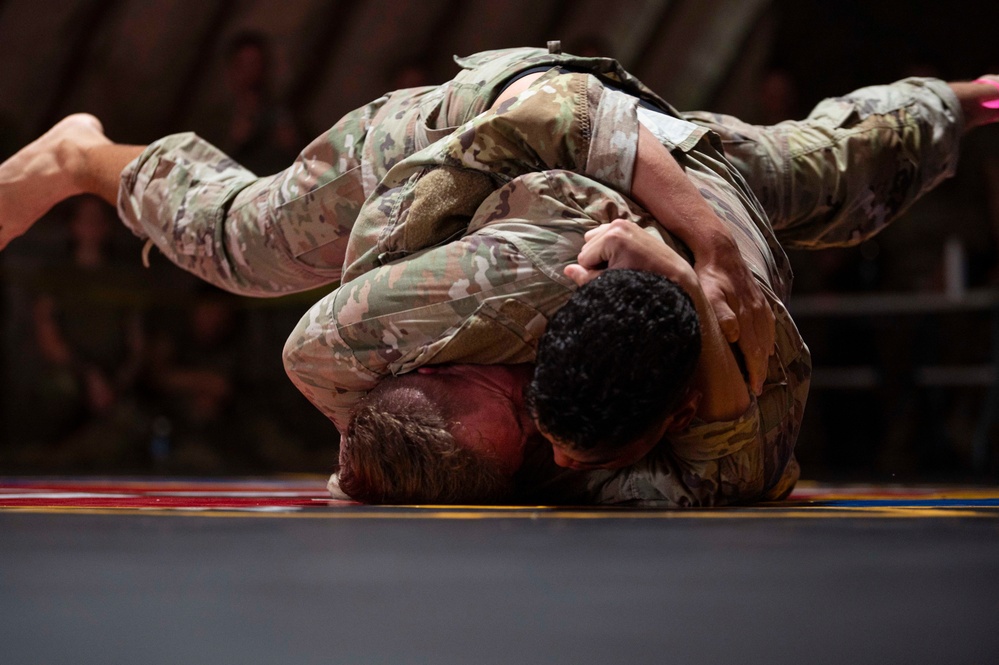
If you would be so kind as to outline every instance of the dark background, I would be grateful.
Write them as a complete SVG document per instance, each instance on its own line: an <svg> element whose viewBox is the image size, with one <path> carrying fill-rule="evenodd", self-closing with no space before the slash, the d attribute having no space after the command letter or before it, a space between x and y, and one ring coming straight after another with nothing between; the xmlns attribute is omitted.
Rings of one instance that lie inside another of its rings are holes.
<svg viewBox="0 0 999 665"><path fill-rule="evenodd" d="M822 97L915 74L962 80L999 70L999 8L991 2L622 0L618 2L538 0L476 1L182 0L0 0L0 156L9 155L67 113L85 110L99 115L113 140L142 144L170 132L195 130L263 173L283 169L299 148L349 110L391 88L442 82L456 73L450 55L561 39L567 52L611 54L681 109L710 108L762 123L803 116ZM235 298L203 287L153 253L153 269L139 267L140 244L98 205L68 201L0 255L2 391L0 397L0 473L241 473L279 471L325 472L333 461L336 433L290 385L279 363L284 338L319 293L262 301ZM996 478L995 451L975 464L971 443L985 407L988 382L928 387L915 379L921 366L991 367L989 312L868 317L798 317L815 359L816 381L798 447L806 478L886 481ZM943 247L958 248L967 289L990 288L996 283L996 239L999 227L999 133L988 127L965 141L959 174L876 240L857 248L791 256L796 269L796 294L941 292L946 288ZM823 370L858 367L876 378L859 388L845 388ZM250 63L238 60L232 44L248 31L266 41ZM93 266L77 250L97 234L100 258Z"/></svg>

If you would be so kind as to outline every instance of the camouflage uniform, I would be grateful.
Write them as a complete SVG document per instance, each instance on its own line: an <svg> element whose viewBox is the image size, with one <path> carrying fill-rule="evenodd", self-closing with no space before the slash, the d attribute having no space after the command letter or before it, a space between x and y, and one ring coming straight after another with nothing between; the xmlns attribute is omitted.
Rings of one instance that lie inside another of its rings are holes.
<svg viewBox="0 0 999 665"><path fill-rule="evenodd" d="M313 306L285 345L286 365L295 384L342 429L353 404L382 377L407 372L425 364L530 362L549 317L576 288L561 272L577 256L586 230L620 217L653 229L682 253L686 250L627 198L641 121L668 147L733 234L778 317L778 345L763 394L743 416L732 422L695 424L632 469L584 474L543 469L527 483L561 499L598 502L646 501L674 505L700 505L774 498L788 493L798 475L792 452L808 387L809 355L783 304L790 286L790 271L776 237L800 247L854 242L876 231L953 170L960 118L956 100L940 81L916 81L870 89L819 106L808 121L758 129L725 117L696 114L684 118L608 60L575 58L569 65L596 71L630 94L606 88L592 75L549 72L516 99L480 116L508 75L553 55L523 50L481 54L461 63L470 68L441 88L397 92L347 116L284 174L256 181L191 136L170 138L151 148L125 173L120 209L132 228L153 238L179 264L228 289L258 295L307 288L335 279L343 268L344 285ZM665 111L657 114L637 106L640 97Z"/></svg>
<svg viewBox="0 0 999 665"><path fill-rule="evenodd" d="M118 206L122 219L138 236L151 239L173 263L224 289L244 295L266 297L313 289L339 280L352 227L362 205L393 165L447 135L488 108L507 80L518 71L537 66L560 65L597 72L609 80L636 86L648 99L658 99L611 58L584 58L537 49L511 49L457 60L465 69L445 85L395 91L345 115L329 130L306 147L289 169L262 179L192 133L169 136L151 144L123 173Z"/></svg>

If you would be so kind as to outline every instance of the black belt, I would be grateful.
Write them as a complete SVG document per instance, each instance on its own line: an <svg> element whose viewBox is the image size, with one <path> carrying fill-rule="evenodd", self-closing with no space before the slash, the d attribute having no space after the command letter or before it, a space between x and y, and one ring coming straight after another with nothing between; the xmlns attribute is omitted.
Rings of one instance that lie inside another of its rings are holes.
<svg viewBox="0 0 999 665"><path fill-rule="evenodd" d="M497 98L515 82L531 74L547 72L553 69L558 70L559 74L579 73L584 74L593 74L593 72L588 71L578 68L572 68L560 65L542 65L528 68L513 75L505 82L497 95ZM651 111L667 114L663 109L646 100L641 98L613 83L598 76L601 82L605 87L628 95L636 98L639 105Z"/></svg>

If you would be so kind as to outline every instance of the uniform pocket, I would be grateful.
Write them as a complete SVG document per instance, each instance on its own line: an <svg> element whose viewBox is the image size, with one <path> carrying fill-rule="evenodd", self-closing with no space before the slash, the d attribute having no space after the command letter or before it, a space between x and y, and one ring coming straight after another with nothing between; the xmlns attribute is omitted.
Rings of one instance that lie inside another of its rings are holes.
<svg viewBox="0 0 999 665"><path fill-rule="evenodd" d="M286 241L292 255L303 264L311 268L321 270L339 270L342 266L347 243L364 198L361 180L363 170L358 166L342 174L330 182L276 208L273 224Z"/></svg>

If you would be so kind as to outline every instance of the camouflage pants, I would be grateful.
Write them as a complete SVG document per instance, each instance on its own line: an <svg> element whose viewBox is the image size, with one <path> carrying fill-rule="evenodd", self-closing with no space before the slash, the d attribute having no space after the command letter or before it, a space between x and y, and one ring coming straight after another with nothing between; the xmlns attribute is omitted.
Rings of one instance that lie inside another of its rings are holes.
<svg viewBox="0 0 999 665"><path fill-rule="evenodd" d="M458 59L464 70L444 85L395 91L345 115L332 128L309 144L286 171L267 177L258 177L204 140L191 133L169 136L152 143L122 174L118 206L120 218L138 236L150 239L174 264L223 289L239 294L266 297L311 289L336 282L340 278L347 242L361 206L393 164L447 135L488 107L505 82L518 71L540 65L563 63L598 72L615 81L634 80L615 61L605 58L578 58L537 49L510 49Z"/></svg>
<svg viewBox="0 0 999 665"><path fill-rule="evenodd" d="M191 133L168 136L153 143L123 172L118 207L122 221L138 235L151 239L174 264L221 288L244 295L260 296L279 295L314 288L337 281L352 224L365 198L363 153L371 124L388 99L383 97L342 117L332 128L309 144L286 171L267 177L257 177L206 141Z"/></svg>
<svg viewBox="0 0 999 665"><path fill-rule="evenodd" d="M478 62L444 86L397 91L349 113L307 147L288 170L261 179L194 134L179 134L156 141L122 173L118 213L137 236L150 238L173 263L222 288L243 295L272 296L319 287L339 280L349 236L360 207L392 164L443 136L485 108L509 73L555 57L536 51L533 56ZM727 116L700 113L684 114L686 119L708 127L721 137L725 155L746 179L746 189L759 198L782 245L809 248L855 243L881 229L923 193L954 172L961 117L956 100L942 81L914 80L870 88L821 103L804 122L785 122L772 127L752 126Z"/></svg>
<svg viewBox="0 0 999 665"><path fill-rule="evenodd" d="M754 126L730 116L698 112L683 114L685 119L707 127L720 136L726 158L738 169L764 208L781 246L796 249L815 249L856 244L878 232L932 188L955 173L963 119L958 101L947 84L936 79L909 78L891 85L867 87L841 97L823 100L804 121L788 121L772 126Z"/></svg>

